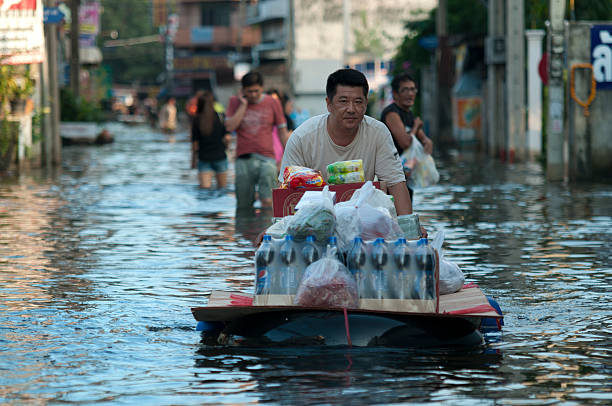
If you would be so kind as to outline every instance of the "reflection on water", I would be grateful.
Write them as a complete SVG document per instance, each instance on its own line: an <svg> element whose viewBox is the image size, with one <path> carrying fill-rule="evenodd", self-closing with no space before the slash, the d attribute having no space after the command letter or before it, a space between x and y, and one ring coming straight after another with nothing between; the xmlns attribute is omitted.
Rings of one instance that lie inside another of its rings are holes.
<svg viewBox="0 0 612 406"><path fill-rule="evenodd" d="M253 348L211 347L204 344L189 309L204 304L212 289L252 292L252 243L270 222L270 210L236 212L233 194L198 190L195 173L189 169L187 134L179 134L174 145L144 127L112 127L117 142L99 147L67 147L60 170L0 178L0 403L35 404L53 403L226 404L266 403L285 404L358 404L419 402L524 404L528 403L609 404L612 400L610 381L612 249L612 185L593 183L575 185L547 184L539 165L503 165L492 160L475 167L476 158L465 153L439 161L441 184L416 193L415 207L431 236L442 227L446 230L445 256L461 265L469 281L476 283L498 300L506 315L504 333L486 336L486 346L467 351L421 351L417 349L301 348Z"/></svg>

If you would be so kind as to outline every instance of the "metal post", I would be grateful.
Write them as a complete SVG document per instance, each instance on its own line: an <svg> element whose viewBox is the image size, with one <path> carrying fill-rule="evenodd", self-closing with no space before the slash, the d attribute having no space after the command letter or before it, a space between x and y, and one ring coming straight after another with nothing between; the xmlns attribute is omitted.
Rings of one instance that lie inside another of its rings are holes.
<svg viewBox="0 0 612 406"><path fill-rule="evenodd" d="M438 38L437 59L437 83L438 89L437 93L438 107L438 126L439 134L434 134L441 143L449 143L452 139L451 91L453 82L451 66L451 51L448 45L447 14L447 0L438 0L438 6L436 18L436 33Z"/></svg>
<svg viewBox="0 0 612 406"><path fill-rule="evenodd" d="M79 97L80 93L79 85L80 71L79 44L79 33L80 29L79 24L79 14L80 0L71 0L70 3L71 20L70 37L70 86L74 97Z"/></svg>
<svg viewBox="0 0 612 406"><path fill-rule="evenodd" d="M522 161L525 157L526 142L525 135L525 79L524 12L524 5L523 0L506 1L507 32L506 37L506 67L507 115L508 119L507 124L508 131L507 136L508 145L507 157L509 162L514 162L515 158Z"/></svg>
<svg viewBox="0 0 612 406"><path fill-rule="evenodd" d="M528 119L527 154L529 159L533 160L540 156L542 149L542 82L539 76L538 66L542 56L542 41L545 34L544 30L526 30L528 53L528 87Z"/></svg>
<svg viewBox="0 0 612 406"><path fill-rule="evenodd" d="M506 157L505 143L506 125L504 89L506 54L505 50L506 44L504 29L504 0L490 0L488 10L488 36L486 40L486 59L488 75L487 84L487 151L490 156L498 156L502 161Z"/></svg>
<svg viewBox="0 0 612 406"><path fill-rule="evenodd" d="M564 177L564 153L563 149L564 139L564 84L563 80L564 60L565 47L564 42L564 27L563 20L565 12L565 0L550 0L550 29L549 42L550 59L548 68L549 74L549 92L548 115L547 150L547 180L561 181Z"/></svg>

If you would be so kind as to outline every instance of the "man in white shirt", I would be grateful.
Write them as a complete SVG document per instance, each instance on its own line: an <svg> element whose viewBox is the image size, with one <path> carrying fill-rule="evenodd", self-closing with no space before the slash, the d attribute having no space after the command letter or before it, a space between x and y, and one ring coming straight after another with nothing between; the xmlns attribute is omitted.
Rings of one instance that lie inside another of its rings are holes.
<svg viewBox="0 0 612 406"><path fill-rule="evenodd" d="M412 204L405 182L405 177L400 158L394 145L392 136L384 124L370 117L365 115L369 86L366 78L361 72L351 69L341 69L328 76L326 91L326 100L328 113L310 118L297 128L287 142L282 160L279 181L283 180L284 167L291 165L303 166L320 171L324 179L328 180L327 166L333 162L357 159L363 159L365 180L377 180L386 182L388 191L393 197L398 216L412 214Z"/></svg>

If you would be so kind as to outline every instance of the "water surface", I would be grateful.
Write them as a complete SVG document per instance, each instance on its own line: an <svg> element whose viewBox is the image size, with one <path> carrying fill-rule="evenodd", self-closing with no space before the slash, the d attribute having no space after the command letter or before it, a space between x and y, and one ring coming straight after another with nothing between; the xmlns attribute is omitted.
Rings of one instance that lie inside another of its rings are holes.
<svg viewBox="0 0 612 406"><path fill-rule="evenodd" d="M204 305L212 289L252 292L252 240L270 221L270 212L236 213L233 195L200 191L196 186L196 173L189 169L189 146L183 133L173 145L147 127L126 127L112 126L117 142L99 147L65 147L62 167L52 173L38 172L0 178L0 403L19 404L347 404L441 403L448 404L612 404L611 330L612 240L612 184L547 184L541 168L535 164L506 165L462 152L437 161L441 175L440 185L416 193L415 208L431 235L442 228L446 231L445 256L459 264L468 278L497 299L506 315L502 334L489 334L483 347L457 350L437 350L369 348L268 348L212 347L204 344L189 308Z"/></svg>

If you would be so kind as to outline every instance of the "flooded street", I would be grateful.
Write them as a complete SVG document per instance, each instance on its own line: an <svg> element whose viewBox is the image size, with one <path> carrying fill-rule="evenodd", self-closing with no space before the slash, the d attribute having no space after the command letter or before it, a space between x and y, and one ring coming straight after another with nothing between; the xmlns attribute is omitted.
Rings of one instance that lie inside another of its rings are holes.
<svg viewBox="0 0 612 406"><path fill-rule="evenodd" d="M448 404L612 404L612 184L584 183L574 185L546 184L541 166L531 164L509 165L463 153L437 161L441 176L439 184L416 194L414 207L432 237L442 227L446 231L445 256L461 265L468 282L474 282L498 301L506 317L503 333L488 334L483 348L438 351L376 348L271 348L209 347L204 344L189 308L204 305L211 290L253 291L253 238L270 223L270 212L236 214L233 194L198 191L195 171L189 169L189 145L186 132L178 136L176 143L167 143L163 135L146 128L111 125L116 143L98 147L64 147L62 168L51 174L36 171L16 177L0 177L0 404L212 404L389 404L438 402Z"/></svg>

